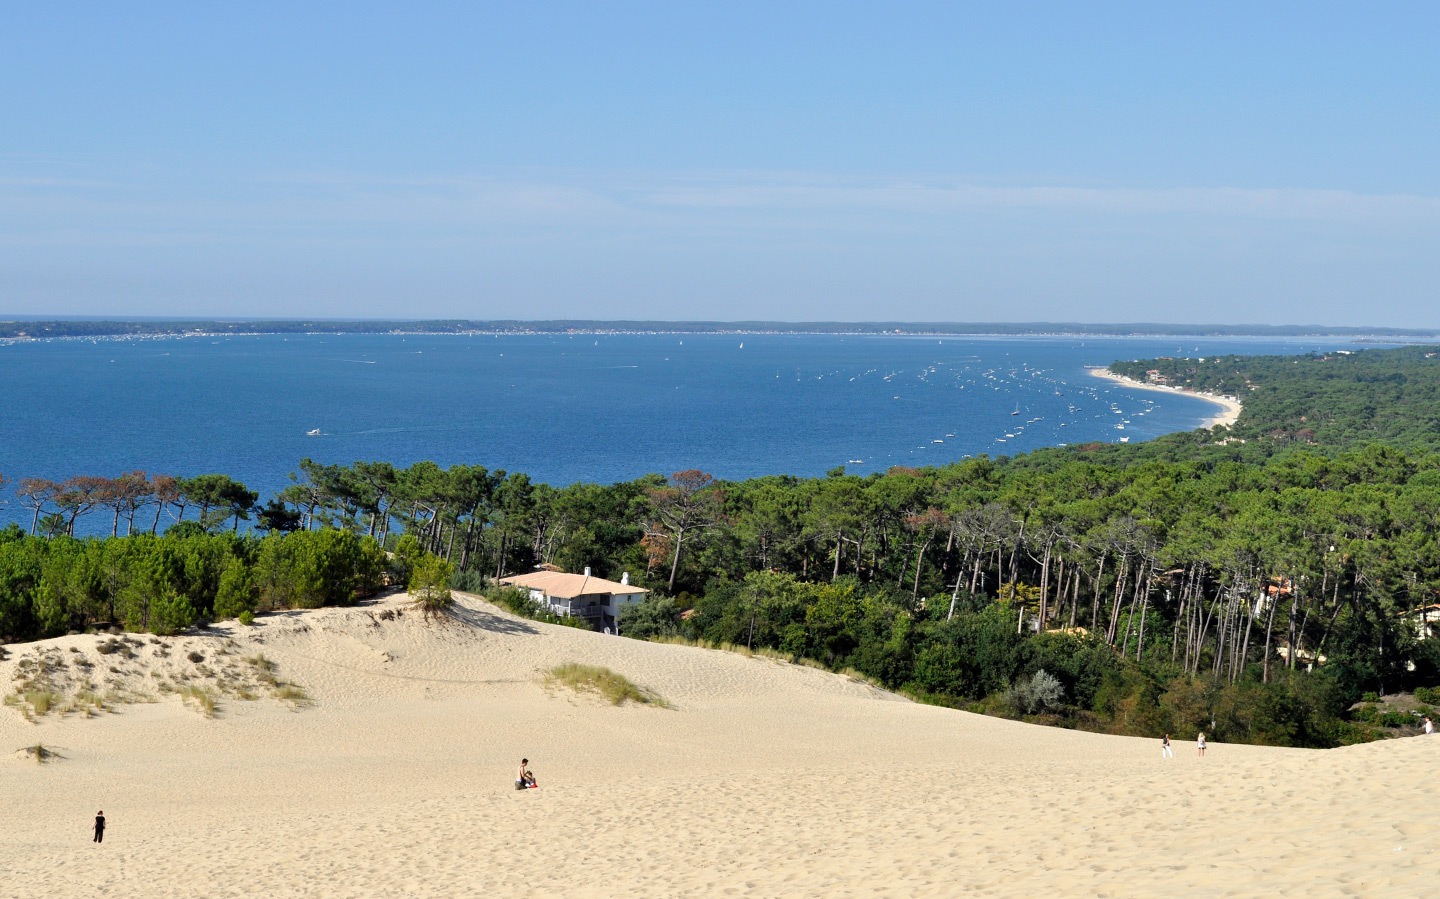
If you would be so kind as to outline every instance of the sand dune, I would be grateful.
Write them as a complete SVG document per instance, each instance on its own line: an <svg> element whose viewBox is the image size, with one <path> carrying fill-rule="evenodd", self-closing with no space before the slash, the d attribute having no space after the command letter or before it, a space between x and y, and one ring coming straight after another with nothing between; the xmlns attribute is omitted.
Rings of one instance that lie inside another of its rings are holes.
<svg viewBox="0 0 1440 899"><path fill-rule="evenodd" d="M396 598L363 607L265 616L254 627L220 626L202 635L142 642L116 673L93 635L11 648L0 681L9 685L23 657L50 648L143 697L148 683L188 676L179 659L203 655L218 684L259 652L275 664L276 677L302 685L313 702L301 708L264 693L250 701L222 695L214 719L170 694L92 717L46 715L33 724L13 708L0 709L0 749L44 743L64 756L45 765L8 752L0 763L0 896L622 896L1219 895L1422 896L1440 868L1435 762L1440 761L1440 738L1418 738L1319 753L1214 744L1204 760L1182 741L1173 761L1160 761L1158 742L1054 730L918 705L829 673L716 651L646 643L528 622L466 597L453 621L429 625ZM542 671L570 660L606 665L664 696L675 708L619 707L543 686ZM542 789L516 793L510 783L520 755L531 759ZM90 821L101 807L111 823L103 846L90 843Z"/></svg>

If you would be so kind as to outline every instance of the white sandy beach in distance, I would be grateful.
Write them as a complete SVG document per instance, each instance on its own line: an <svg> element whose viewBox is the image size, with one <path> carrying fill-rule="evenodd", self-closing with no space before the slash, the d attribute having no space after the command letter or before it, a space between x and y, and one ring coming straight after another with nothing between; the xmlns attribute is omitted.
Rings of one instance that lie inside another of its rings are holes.
<svg viewBox="0 0 1440 899"><path fill-rule="evenodd" d="M429 625L391 598L362 607L286 613L177 640L211 658L228 635L242 654L262 652L314 698L300 711L272 699L224 702L209 720L172 698L90 718L49 716L34 725L11 707L0 708L0 870L8 897L579 896L1190 896L1201 895L1418 896L1431 892L1440 863L1440 738L1413 738L1326 752L1213 744L1203 760L1180 734L1174 761L1161 761L1158 740L1111 737L1033 726L912 703L834 674L718 651L648 643L528 622L463 595L458 620ZM671 701L673 709L611 705L542 686L543 670L570 660L608 666ZM165 642L146 637L134 660L95 655L96 636L73 636L46 643L143 680ZM529 756L542 788L518 793L511 783L520 756ZM10 751L39 742L64 756L45 765ZM5 685L31 646L13 646L0 671ZM90 842L91 821L100 808L110 821L103 846Z"/></svg>
<svg viewBox="0 0 1440 899"><path fill-rule="evenodd" d="M1204 428L1212 428L1218 426L1229 427L1237 421L1242 410L1242 404L1237 398L1219 394L1189 390L1165 385L1147 383L1113 373L1108 368L1096 366L1086 368L1091 375L1134 389L1158 391L1195 397L1215 404L1220 407L1219 411L1200 426Z"/></svg>

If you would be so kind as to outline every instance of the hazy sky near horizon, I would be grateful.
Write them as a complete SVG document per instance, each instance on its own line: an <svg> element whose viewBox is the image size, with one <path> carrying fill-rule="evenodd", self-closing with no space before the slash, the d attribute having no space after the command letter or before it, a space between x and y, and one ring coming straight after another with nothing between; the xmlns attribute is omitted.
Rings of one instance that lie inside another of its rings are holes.
<svg viewBox="0 0 1440 899"><path fill-rule="evenodd" d="M148 3L10 4L0 14L0 313L98 315L1166 322L1440 326L1440 52L1440 5L1432 3L784 3Z"/></svg>

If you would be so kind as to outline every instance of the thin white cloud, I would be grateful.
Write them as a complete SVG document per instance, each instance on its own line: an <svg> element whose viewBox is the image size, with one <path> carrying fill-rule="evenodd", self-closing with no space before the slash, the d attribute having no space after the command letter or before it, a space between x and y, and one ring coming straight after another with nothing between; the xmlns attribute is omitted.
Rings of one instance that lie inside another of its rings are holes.
<svg viewBox="0 0 1440 899"><path fill-rule="evenodd" d="M1085 221L1136 222L1147 228L1171 220L1313 223L1345 229L1428 229L1440 224L1440 197L1325 189L1169 188L980 185L938 178L873 180L824 179L802 174L751 173L651 176L584 173L505 173L489 176L390 178L341 173L297 174L217 180L137 178L129 181L89 181L32 174L10 179L0 170L0 241L13 245L176 240L182 243L240 237L349 241L364 231L401 240L434 240L501 229L600 231L619 229L705 233L708 229L859 232L903 229L944 231L1001 214L1022 216L1024 221L1065 227Z"/></svg>
<svg viewBox="0 0 1440 899"><path fill-rule="evenodd" d="M938 214L1008 209L1068 213L1133 214L1185 214L1322 220L1355 219L1440 220L1440 197L1394 194L1364 194L1350 191L1315 189L1176 188L1107 188L1048 186L1005 187L896 182L887 184L818 185L812 184L718 184L675 186L643 192L639 197L646 205L695 209L860 210Z"/></svg>

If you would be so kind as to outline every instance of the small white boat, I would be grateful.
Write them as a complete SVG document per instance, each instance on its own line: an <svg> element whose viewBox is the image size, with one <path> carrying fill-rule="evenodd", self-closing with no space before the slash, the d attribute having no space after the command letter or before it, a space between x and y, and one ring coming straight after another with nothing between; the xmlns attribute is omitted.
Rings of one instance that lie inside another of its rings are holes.
<svg viewBox="0 0 1440 899"><path fill-rule="evenodd" d="M1128 436L1124 436L1119 438L1119 442L1124 443L1128 443L1130 438Z"/></svg>
<svg viewBox="0 0 1440 899"><path fill-rule="evenodd" d="M316 428L306 432L306 436L314 437L321 436L322 432L320 428Z"/></svg>

